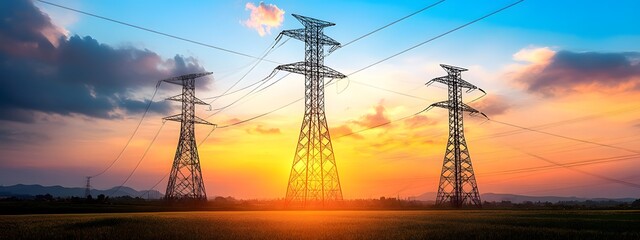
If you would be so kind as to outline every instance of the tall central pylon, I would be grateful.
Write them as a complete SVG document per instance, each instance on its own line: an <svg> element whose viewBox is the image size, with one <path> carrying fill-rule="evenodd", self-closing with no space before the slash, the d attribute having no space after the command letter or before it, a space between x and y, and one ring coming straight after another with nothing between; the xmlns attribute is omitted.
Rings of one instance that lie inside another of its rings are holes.
<svg viewBox="0 0 640 240"><path fill-rule="evenodd" d="M449 75L432 79L425 85L429 85L434 82L438 82L448 86L448 100L432 104L430 107L437 107L444 108L449 110L449 135L439 185L436 201L436 205L448 205L459 208L465 205L472 205L480 207L481 203L469 152L464 135L463 116L463 112L470 112L470 114L480 114L486 117L486 115L462 102L462 90L466 88L468 92L476 90L485 91L466 81L461 78L461 72L465 71L468 69L443 64L439 65L446 70Z"/></svg>
<svg viewBox="0 0 640 240"><path fill-rule="evenodd" d="M322 29L336 24L320 20L294 14L292 15L304 25L303 29L286 30L280 33L279 37L285 35L305 42L305 61L278 66L276 69L305 75L305 113L303 119L287 189L286 200L286 205L317 206L323 206L328 202L335 202L343 199L336 163L325 114L324 78L345 78L346 76L324 65L324 46L339 47L340 43L325 35Z"/></svg>
<svg viewBox="0 0 640 240"><path fill-rule="evenodd" d="M208 104L195 97L195 79L212 74L211 72L190 74L163 80L162 81L182 86L182 94L166 99L169 100L182 102L182 112L179 114L163 118L165 120L181 122L181 126L180 135L165 195L165 199L170 200L201 200L206 201L207 198L202 176L199 157L195 140L195 124L215 125L205 120L195 116L195 104L208 105Z"/></svg>

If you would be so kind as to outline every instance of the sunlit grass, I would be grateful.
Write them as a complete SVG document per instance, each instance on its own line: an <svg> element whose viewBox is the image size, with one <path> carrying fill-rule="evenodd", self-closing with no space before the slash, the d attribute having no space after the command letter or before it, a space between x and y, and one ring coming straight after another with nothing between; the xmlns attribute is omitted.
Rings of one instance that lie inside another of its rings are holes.
<svg viewBox="0 0 640 240"><path fill-rule="evenodd" d="M497 239L640 239L640 211L502 211L498 210L478 211L437 211L244 211L222 212L172 212L150 213L86 214L43 215L0 216L0 239Z"/></svg>

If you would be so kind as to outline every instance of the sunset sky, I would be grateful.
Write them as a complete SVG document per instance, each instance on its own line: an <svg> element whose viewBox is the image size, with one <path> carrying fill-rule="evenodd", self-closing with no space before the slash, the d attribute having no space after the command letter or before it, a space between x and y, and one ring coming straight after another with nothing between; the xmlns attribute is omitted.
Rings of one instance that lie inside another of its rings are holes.
<svg viewBox="0 0 640 240"><path fill-rule="evenodd" d="M500 193L594 197L640 197L640 172L640 28L638 24L639 1L545 1L527 1L360 72L351 73L514 2L508 1L449 0L335 51L325 59L325 65L350 76L325 89L326 109L344 198L408 197L436 191L448 134L447 110L434 109L392 124L340 138L339 136L418 113L434 102L446 100L446 87L436 83L425 88L426 81L446 74L439 63L469 68L462 77L489 93L471 105L496 121L465 116L465 131L480 193ZM140 119L158 80L187 73L211 71L214 77L201 79L195 94L203 100L223 93L256 64L255 59L160 35L34 1L0 1L0 181L0 185L33 184L82 187L86 177L101 172L118 156ZM49 0L51 2L179 37L259 57L272 45L279 31L303 27L291 14L298 14L337 23L324 33L343 44L438 1L251 1ZM284 197L304 108L302 101L245 124L215 130L199 150L207 196L268 199ZM219 125L226 125L274 110L304 96L304 76L292 74L268 88L235 102L253 88L220 98L212 103L213 110L235 103L215 116L207 107L198 106L197 115ZM120 159L107 172L91 180L94 188L105 189L120 185L136 165L162 123L162 117L179 113L179 103L162 100L180 93L179 85L162 84L141 127ZM148 189L170 171L179 134L179 123L167 121L137 171L125 185L140 190ZM234 91L263 79L278 65L304 60L304 43L283 38L284 44L272 50L256 67L230 91ZM196 126L198 144L211 130L211 126ZM559 136L518 129L499 122L532 128ZM465 94L465 103L482 95L477 91ZM571 168L559 167L531 154L562 164L574 164ZM167 178L154 188L164 193ZM268 85L287 73L278 73Z"/></svg>

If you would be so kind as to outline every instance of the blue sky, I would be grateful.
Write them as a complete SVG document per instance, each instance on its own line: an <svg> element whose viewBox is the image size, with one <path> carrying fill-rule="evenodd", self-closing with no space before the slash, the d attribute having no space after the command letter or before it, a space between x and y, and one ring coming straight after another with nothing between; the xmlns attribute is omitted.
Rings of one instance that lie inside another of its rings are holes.
<svg viewBox="0 0 640 240"><path fill-rule="evenodd" d="M468 66L482 64L486 70L497 71L512 62L512 54L526 47L550 47L564 50L609 52L638 51L640 28L633 26L635 14L632 10L640 8L638 1L620 1L604 4L598 1L525 1L516 6L388 61L389 64L407 64L403 60L415 58L437 59L441 62ZM249 12L244 8L246 1L187 1L178 3L173 1L64 1L64 5L178 36L257 56L268 48L279 31L302 27L290 14L294 13L332 21L338 25L326 29L326 33L335 39L344 43L437 1L325 1L321 3L298 1L282 1L266 2L276 5L285 11L285 19L282 26L273 30L271 34L261 37L253 30L243 26L241 22L248 18ZM348 73L428 39L502 7L515 1L475 1L447 0L441 4L344 48L327 58L327 64L338 70ZM71 24L64 26L73 34L92 36L100 42L115 46L132 46L149 49L169 58L177 54L196 57L209 70L221 76L234 72L253 61L252 59L188 43L95 18L36 3L49 11L53 18L71 18ZM303 44L294 40L267 57L282 63L298 61L304 56L301 50ZM249 75L248 79L257 79L267 75L276 64L265 62Z"/></svg>
<svg viewBox="0 0 640 240"><path fill-rule="evenodd" d="M547 45L551 44L576 50L607 50L628 49L634 46L631 40L636 40L639 29L633 25L636 12L640 5L637 1L617 1L605 4L600 1L526 1L511 9L491 17L467 29L442 40L473 47L484 43L471 40L489 40L505 42L511 45ZM242 27L240 22L248 17L248 13L244 8L245 1L185 1L178 3L174 1L67 1L59 3L101 15L180 36L257 55L273 40L277 30L270 36L260 37L250 29ZM425 6L433 1L328 1L310 4L303 1L275 1L267 3L274 3L286 12L284 24L279 30L299 27L298 22L289 14L297 13L331 21L338 24L326 31L335 38L344 42ZM393 52L467 21L505 5L513 1L475 1L450 0L364 40L357 45L374 45L376 50L368 54ZM115 45L126 44L142 45L170 56L176 53L211 51L211 54L198 54L204 59L208 55L218 55L222 58L234 60L235 56L203 48L101 20L36 3L50 11L54 18L59 15L74 15L75 22L65 27L74 34L91 35L102 42Z"/></svg>

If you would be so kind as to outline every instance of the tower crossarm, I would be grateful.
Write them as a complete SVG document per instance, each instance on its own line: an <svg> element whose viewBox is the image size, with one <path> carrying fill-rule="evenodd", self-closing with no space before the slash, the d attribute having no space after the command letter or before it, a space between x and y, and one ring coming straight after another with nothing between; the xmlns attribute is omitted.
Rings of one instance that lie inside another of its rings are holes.
<svg viewBox="0 0 640 240"><path fill-rule="evenodd" d="M444 76L440 77L434 78L426 83L425 84L427 87L435 82L441 83L445 85L447 85L451 84L452 81L450 80L449 76Z"/></svg>
<svg viewBox="0 0 640 240"><path fill-rule="evenodd" d="M483 116L488 119L488 116L482 112L481 112L470 106L464 103L461 103L461 110L465 112L469 112L471 115L475 115L478 114Z"/></svg>
<svg viewBox="0 0 640 240"><path fill-rule="evenodd" d="M324 34L323 33L320 37L319 35L319 40L320 44L324 45L328 45L334 47L340 46L340 43L328 36Z"/></svg>
<svg viewBox="0 0 640 240"><path fill-rule="evenodd" d="M178 95L174 96L173 96L166 99L167 100L182 102L185 101L188 101L184 99L183 94ZM194 97L193 99L193 103L195 104L202 105L211 105L199 99Z"/></svg>
<svg viewBox="0 0 640 240"><path fill-rule="evenodd" d="M217 126L217 125L207 121L199 117L195 116L194 117L194 123L198 124L202 124L207 125Z"/></svg>
<svg viewBox="0 0 640 240"><path fill-rule="evenodd" d="M283 35L286 36L297 39L304 42L305 40L305 29L294 29L290 30L285 30L281 32L280 33L277 37L278 38L275 38L279 40Z"/></svg>
<svg viewBox="0 0 640 240"><path fill-rule="evenodd" d="M464 103L460 103L459 110L464 112L468 112L472 115L474 115L478 114L483 116L488 119L488 116L485 114L468 105ZM450 110L455 110L455 104L450 102L451 101L440 101L442 102L437 102L430 105L427 109L431 108L436 107L442 108Z"/></svg>
<svg viewBox="0 0 640 240"><path fill-rule="evenodd" d="M465 92L470 92L474 90L478 90L486 94L486 92L482 89L472 84L465 80L460 78L458 81L459 86L463 88L467 88L468 90Z"/></svg>
<svg viewBox="0 0 640 240"><path fill-rule="evenodd" d="M280 33L278 37L278 39L283 35L285 35L299 40L305 42L309 40L309 41L312 39L307 39L305 35L305 29L294 29L292 30L285 30ZM324 34L323 33L320 37L319 35L317 40L321 45L338 46L340 45L340 43Z"/></svg>
<svg viewBox="0 0 640 240"><path fill-rule="evenodd" d="M202 72L204 73L200 73L188 74L184 75L161 80L162 81L178 85L183 85L183 81L189 79L193 79L209 75L214 74L211 72Z"/></svg>
<svg viewBox="0 0 640 240"><path fill-rule="evenodd" d="M447 85L454 85L454 83L457 83L458 87L470 89L466 91L469 92L477 89L479 90L483 92L485 92L483 90L472 84L460 78L455 78L455 76L447 75L449 76L444 76L435 78L427 82L425 85L429 86L435 82L441 83Z"/></svg>
<svg viewBox="0 0 640 240"><path fill-rule="evenodd" d="M296 14L292 14L295 18L299 20L305 27L320 27L324 28L325 27L333 26L336 24L330 22L313 18Z"/></svg>
<svg viewBox="0 0 640 240"><path fill-rule="evenodd" d="M465 71L469 70L468 69L460 67L444 64L440 64L441 67L450 74L456 74Z"/></svg>
<svg viewBox="0 0 640 240"><path fill-rule="evenodd" d="M177 115L167 116L169 117L164 117L163 120L169 121L182 122L183 120L182 114L175 114Z"/></svg>
<svg viewBox="0 0 640 240"><path fill-rule="evenodd" d="M183 120L182 114L175 114L177 115L167 116L169 117L164 117L163 120L169 121L182 122Z"/></svg>
<svg viewBox="0 0 640 240"><path fill-rule="evenodd" d="M334 78L339 79L346 78L345 75L329 67L325 66L319 66L309 62L297 62L295 63L287 64L276 67L276 69L305 75L304 74L308 72L316 71L319 73L319 77L324 78Z"/></svg>
<svg viewBox="0 0 640 240"><path fill-rule="evenodd" d="M167 116L169 117L164 117L163 120L170 121L180 122L184 121L182 114L175 114L177 115ZM194 116L193 123L197 124L201 124L208 125L216 126L216 125L201 118L196 116Z"/></svg>
<svg viewBox="0 0 640 240"><path fill-rule="evenodd" d="M428 108L439 107L439 108L450 109L450 106L449 101L440 101L442 102L437 102L430 105Z"/></svg>

